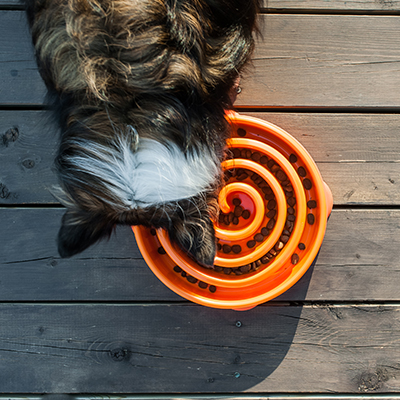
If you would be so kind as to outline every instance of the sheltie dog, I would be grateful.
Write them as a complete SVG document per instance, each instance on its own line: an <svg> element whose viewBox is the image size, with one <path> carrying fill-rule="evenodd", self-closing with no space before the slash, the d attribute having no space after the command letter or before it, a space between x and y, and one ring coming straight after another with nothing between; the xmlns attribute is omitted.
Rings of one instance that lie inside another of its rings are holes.
<svg viewBox="0 0 400 400"><path fill-rule="evenodd" d="M231 132L224 112L232 107L235 86L241 73L252 54L259 0L27 0L25 3L39 70L48 90L48 98L61 131L61 136L55 165L59 180L58 198L66 207L58 237L58 247L61 257L68 257L80 252L103 237L109 237L116 225L144 225L167 230L171 240L201 265L212 266L216 250L215 234L212 221L218 212L217 197L223 180L221 162L226 156L225 143Z"/></svg>

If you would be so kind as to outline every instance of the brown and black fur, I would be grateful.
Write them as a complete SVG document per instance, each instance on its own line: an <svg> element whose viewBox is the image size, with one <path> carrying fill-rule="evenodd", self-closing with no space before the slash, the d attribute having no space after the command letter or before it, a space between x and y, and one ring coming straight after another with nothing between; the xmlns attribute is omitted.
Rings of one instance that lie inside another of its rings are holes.
<svg viewBox="0 0 400 400"><path fill-rule="evenodd" d="M109 236L116 224L143 225L166 228L175 242L201 264L212 265L215 254L215 236L210 216L215 216L220 177L210 184L209 188L194 196L162 204L128 207L109 190L110 181L106 183L100 177L71 163L73 157L102 157L91 154L89 142L100 148L108 148L112 154L120 152L116 138L131 141L132 152L136 151L137 140L149 138L169 146L172 142L186 154L200 152L206 147L219 163L224 157L225 140L229 135L229 128L225 118L225 110L232 107L231 91L239 74L249 60L254 46L253 33L255 29L259 0L29 0L25 2L39 69L49 93L49 101L54 108L61 130L60 146L55 163L60 183L62 200L67 207L58 238L59 249L61 256L70 256L83 250L101 238Z"/></svg>

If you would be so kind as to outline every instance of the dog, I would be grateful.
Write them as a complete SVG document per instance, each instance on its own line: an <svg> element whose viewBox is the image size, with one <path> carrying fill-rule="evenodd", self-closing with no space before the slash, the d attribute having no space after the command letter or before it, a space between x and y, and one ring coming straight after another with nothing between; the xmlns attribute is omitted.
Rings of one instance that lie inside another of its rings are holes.
<svg viewBox="0 0 400 400"><path fill-rule="evenodd" d="M226 157L226 140L231 134L225 111L232 108L234 97L232 93L253 52L260 0L26 0L25 4L39 71L48 91L48 102L52 107L61 135L55 166L59 181L57 196L66 208L58 236L58 251L62 257L69 257L84 250L99 240L110 236L116 225L141 225L166 229L171 240L202 266L212 266L216 252L216 239L212 221L218 214L218 193L223 182L221 163Z"/></svg>

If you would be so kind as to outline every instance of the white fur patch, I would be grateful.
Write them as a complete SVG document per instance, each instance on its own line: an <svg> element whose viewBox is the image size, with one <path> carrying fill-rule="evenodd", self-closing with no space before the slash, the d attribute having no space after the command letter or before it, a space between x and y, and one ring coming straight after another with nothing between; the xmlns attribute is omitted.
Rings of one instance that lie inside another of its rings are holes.
<svg viewBox="0 0 400 400"><path fill-rule="evenodd" d="M205 148L201 152L186 155L174 144L169 143L167 147L152 139L140 138L137 147L137 151L133 152L128 141L116 143L119 151L91 142L76 140L77 143L93 156L75 156L68 159L75 167L84 172L94 175L102 180L107 189L127 207L131 208L142 207L188 198L207 190L217 178L220 172L218 159Z"/></svg>

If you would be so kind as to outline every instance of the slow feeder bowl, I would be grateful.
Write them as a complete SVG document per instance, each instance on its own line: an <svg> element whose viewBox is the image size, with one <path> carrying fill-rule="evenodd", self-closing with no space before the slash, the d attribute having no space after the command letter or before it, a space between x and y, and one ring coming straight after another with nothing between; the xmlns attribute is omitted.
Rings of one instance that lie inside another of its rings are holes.
<svg viewBox="0 0 400 400"><path fill-rule="evenodd" d="M332 209L333 201L331 191L322 179L319 170L311 157L301 144L281 128L259 119L230 112L227 117L232 127L232 137L227 143L233 157L223 162L226 184L219 195L220 219L214 222L218 244L218 250L213 269L207 269L198 265L170 242L166 232L138 226L132 227L140 250L148 265L159 279L172 290L186 299L209 307L242 310L249 309L274 298L293 286L305 273L317 255L324 237L327 219Z"/></svg>

